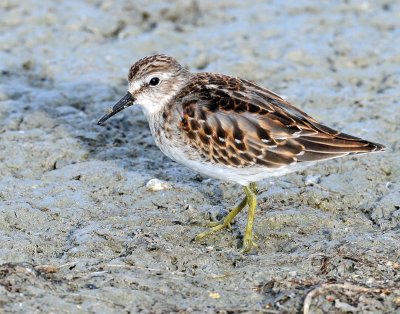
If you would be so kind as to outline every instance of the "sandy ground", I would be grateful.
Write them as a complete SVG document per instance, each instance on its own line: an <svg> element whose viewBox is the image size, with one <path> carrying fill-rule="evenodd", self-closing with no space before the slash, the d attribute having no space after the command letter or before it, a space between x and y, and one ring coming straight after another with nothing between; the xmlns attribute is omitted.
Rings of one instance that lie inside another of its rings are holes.
<svg viewBox="0 0 400 314"><path fill-rule="evenodd" d="M289 313L307 311L311 313L336 312L388 313L400 310L400 113L399 92L400 62L400 6L391 1L333 1L318 5L313 1L261 1L250 4L243 1L176 1L174 5L155 1L68 1L58 4L54 1L3 1L0 6L0 307L2 312L105 313L137 312L150 313ZM203 224L222 215L241 197L241 187L201 177L164 157L153 142L143 115L138 108L132 108L110 120L105 127L96 126L96 121L114 102L125 94L128 68L136 59L157 52L170 54L195 71L222 72L254 80L280 93L318 119L337 129L388 145L388 152L325 162L301 172L261 183L260 203L255 228L260 249L249 255L242 255L239 249L247 215L242 213L231 231L224 231L202 243L191 243L191 239L204 229ZM169 189L153 192L146 188L147 181L154 178L166 181Z"/></svg>

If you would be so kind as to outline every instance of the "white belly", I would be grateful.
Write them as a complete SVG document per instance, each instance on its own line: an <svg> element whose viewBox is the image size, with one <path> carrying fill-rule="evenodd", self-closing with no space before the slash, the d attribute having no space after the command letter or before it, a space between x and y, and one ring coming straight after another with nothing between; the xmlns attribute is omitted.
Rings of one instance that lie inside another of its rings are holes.
<svg viewBox="0 0 400 314"><path fill-rule="evenodd" d="M205 159L194 149L182 141L177 140L173 142L165 137L165 132L161 129L155 129L157 126L160 127L161 123L154 123L154 121L149 120L150 129L157 145L164 154L173 160L203 175L214 178L226 181L231 181L246 186L250 183L259 181L269 177L281 176L288 173L301 170L311 165L313 163L301 163L280 168L268 168L264 166L253 166L240 168L221 164L217 164ZM154 116L149 119L155 118Z"/></svg>
<svg viewBox="0 0 400 314"><path fill-rule="evenodd" d="M226 181L231 181L246 186L250 183L259 181L269 177L274 177L301 170L310 165L310 163L304 163L282 167L283 168L269 168L262 166L254 166L241 168L213 163L207 160L201 160L202 157L187 153L188 148L180 145L173 145L173 143L161 141L156 139L156 143L157 145L163 153L173 160L189 168L194 171L206 176Z"/></svg>

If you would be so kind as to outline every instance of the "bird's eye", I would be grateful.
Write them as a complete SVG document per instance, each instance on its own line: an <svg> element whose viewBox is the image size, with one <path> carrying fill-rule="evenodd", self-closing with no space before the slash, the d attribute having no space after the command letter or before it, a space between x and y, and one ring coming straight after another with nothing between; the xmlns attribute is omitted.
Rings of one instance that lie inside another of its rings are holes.
<svg viewBox="0 0 400 314"><path fill-rule="evenodd" d="M158 77L153 77L149 82L149 83L151 86L155 86L159 84L160 80Z"/></svg>

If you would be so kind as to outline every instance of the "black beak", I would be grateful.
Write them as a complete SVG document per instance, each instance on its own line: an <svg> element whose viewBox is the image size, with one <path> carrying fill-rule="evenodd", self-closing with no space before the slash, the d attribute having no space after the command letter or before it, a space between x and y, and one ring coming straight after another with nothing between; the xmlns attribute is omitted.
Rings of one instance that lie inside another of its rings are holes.
<svg viewBox="0 0 400 314"><path fill-rule="evenodd" d="M99 125L101 125L107 120L114 115L128 107L132 105L133 105L134 99L129 91L124 97L115 104L111 110L100 119L97 123Z"/></svg>

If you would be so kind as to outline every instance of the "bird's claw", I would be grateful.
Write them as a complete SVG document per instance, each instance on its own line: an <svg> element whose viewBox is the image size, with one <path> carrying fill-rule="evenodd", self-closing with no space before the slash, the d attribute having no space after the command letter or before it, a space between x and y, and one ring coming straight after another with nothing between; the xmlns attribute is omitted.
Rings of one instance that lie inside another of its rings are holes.
<svg viewBox="0 0 400 314"><path fill-rule="evenodd" d="M246 239L246 237L243 241L243 246L241 252L244 254L248 253L253 249L258 249L259 247L257 243L252 240L254 239L250 238Z"/></svg>

